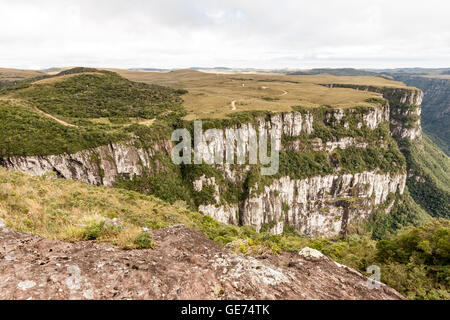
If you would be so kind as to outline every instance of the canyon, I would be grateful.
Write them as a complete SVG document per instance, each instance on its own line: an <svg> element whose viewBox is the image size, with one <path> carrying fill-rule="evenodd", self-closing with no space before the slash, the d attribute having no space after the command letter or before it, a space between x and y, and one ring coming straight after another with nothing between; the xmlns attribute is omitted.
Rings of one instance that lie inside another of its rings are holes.
<svg viewBox="0 0 450 320"><path fill-rule="evenodd" d="M383 206L389 211L394 202L387 197L391 194L403 194L407 177L406 167L395 163L392 172L375 167L369 170L353 169L346 173L338 164L328 173L313 174L300 179L288 172L280 173L268 182L251 185L244 192L243 187L248 179L250 169L249 165L212 165L214 171L222 175L222 180L204 173L188 179L194 194L200 194L209 186L207 201L197 203L198 210L224 223L250 225L259 230L264 229L276 234L282 233L285 227L291 227L309 236L322 236L329 237L346 233L351 225L363 224L378 207ZM354 85L326 84L327 87L350 87L357 90L374 91L380 94L380 100L370 107L360 108L327 108L323 111L303 109L291 112L270 113L254 117L253 121L240 123L228 128L243 130L248 138L259 130L274 128L280 132L282 139L282 150L305 155L320 152L327 154L331 161L335 149L355 148L365 150L369 147L385 149L397 147L392 143L388 146L389 137L366 136L379 131L383 125L388 126L389 134L398 141L405 140L415 141L421 139L420 114L423 93L419 90L411 88L398 89ZM112 143L70 154L31 156L15 156L0 159L1 166L36 175L56 172L58 177L77 180L94 185L114 186L118 179L132 179L157 172L164 172L165 164L152 162L152 158L157 154L163 154L166 159L170 156L174 143L166 138L151 142L151 147L146 148L138 147L134 141ZM240 188L241 195L240 200L228 201L222 197L225 192L223 180ZM320 136L314 131L317 124L324 125L332 133L329 139ZM199 151L206 157L216 147L205 142ZM366 137L357 134L364 132Z"/></svg>

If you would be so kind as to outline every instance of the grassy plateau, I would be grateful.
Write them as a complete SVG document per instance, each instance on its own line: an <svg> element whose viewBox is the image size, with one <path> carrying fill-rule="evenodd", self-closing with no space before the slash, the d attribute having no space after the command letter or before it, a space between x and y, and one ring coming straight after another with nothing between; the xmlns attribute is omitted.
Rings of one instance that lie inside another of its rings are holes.
<svg viewBox="0 0 450 320"><path fill-rule="evenodd" d="M295 76L258 74L219 74L207 73L191 70L181 70L169 72L144 72L124 70L114 70L125 78L135 81L165 85L189 91L183 97L185 109L188 113L185 119L190 120L202 118L225 118L228 114L244 111L260 110L279 111L291 111L293 106L299 105L313 107L324 105L331 105L335 107L352 107L364 105L371 105L365 100L378 97L378 94L342 88L328 88L320 84L337 83L351 83L391 87L405 87L402 83L378 77L361 76L357 77L340 77L328 75Z"/></svg>

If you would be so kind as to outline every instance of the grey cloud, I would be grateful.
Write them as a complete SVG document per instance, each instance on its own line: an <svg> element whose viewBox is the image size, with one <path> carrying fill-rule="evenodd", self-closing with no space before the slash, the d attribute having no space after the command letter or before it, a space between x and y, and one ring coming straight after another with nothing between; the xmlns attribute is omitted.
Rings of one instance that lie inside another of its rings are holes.
<svg viewBox="0 0 450 320"><path fill-rule="evenodd" d="M263 67L267 68L284 67L296 68L345 66L366 67L424 66L449 66L450 46L450 21L447 16L450 6L446 1L430 0L425 2L416 0L402 1L373 0L369 2L352 0L337 1L261 0L230 0L226 1L210 0L120 1L116 0L78 1L65 0L17 1L0 0L0 66L29 68L65 65L81 65L121 67L181 67L198 66Z"/></svg>

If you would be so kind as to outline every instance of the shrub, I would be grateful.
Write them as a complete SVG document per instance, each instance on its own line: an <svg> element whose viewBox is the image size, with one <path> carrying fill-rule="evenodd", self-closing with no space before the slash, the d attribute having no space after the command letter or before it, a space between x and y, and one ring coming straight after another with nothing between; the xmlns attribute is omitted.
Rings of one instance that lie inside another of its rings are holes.
<svg viewBox="0 0 450 320"><path fill-rule="evenodd" d="M134 242L138 247L139 248L143 249L144 248L154 248L154 245L153 240L151 236L148 232L142 232L138 234L135 239Z"/></svg>
<svg viewBox="0 0 450 320"><path fill-rule="evenodd" d="M104 220L96 222L93 222L87 226L84 235L85 240L96 240L113 236L119 234L122 228L120 226L116 226Z"/></svg>
<svg viewBox="0 0 450 320"><path fill-rule="evenodd" d="M433 220L420 227L410 227L405 229L388 239L379 241L377 245L376 259L382 263L382 281L395 288L412 299L450 299L450 294L447 292L450 285L450 221L443 219Z"/></svg>

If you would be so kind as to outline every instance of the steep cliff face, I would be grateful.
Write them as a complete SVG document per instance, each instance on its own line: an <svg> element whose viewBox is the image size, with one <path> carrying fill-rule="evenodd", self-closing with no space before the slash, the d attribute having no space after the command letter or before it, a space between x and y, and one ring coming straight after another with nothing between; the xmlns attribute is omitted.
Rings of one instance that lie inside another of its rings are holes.
<svg viewBox="0 0 450 320"><path fill-rule="evenodd" d="M252 137L257 136L261 129L275 128L281 135L280 167L278 173L272 176L261 176L258 166L246 165L204 165L194 168L181 168L179 185L187 185L198 210L222 222L236 224L251 225L257 229L280 233L287 228L293 228L309 236L332 236L348 232L349 226L364 223L377 208L383 205L389 210L388 196L405 192L406 170L404 161L390 135L402 139L420 139L420 119L408 124L404 123L405 118L415 119L420 113L421 91L390 89L382 94L389 101L379 98L370 106L341 109L328 107L312 108L295 107L293 112L260 114L247 121L229 127L226 121L222 128L225 136L232 129L240 129L244 134L245 147L240 152L248 152ZM55 172L61 177L78 180L91 184L112 186L120 179L131 180L165 171L165 166L157 161L162 153L167 160L174 146L169 139L161 139L144 147L132 141L107 145L75 153L46 156L16 157L0 159L1 166L39 175L49 172ZM215 142L202 141L199 150L205 161L216 147Z"/></svg>
<svg viewBox="0 0 450 320"><path fill-rule="evenodd" d="M150 149L137 148L131 143L114 143L109 145L81 151L73 154L65 154L45 156L13 157L4 159L0 159L0 165L9 168L36 175L42 175L49 172L55 172L58 176L63 178L77 180L90 184L98 185L113 186L118 176L128 178L142 175L144 168L149 168L150 161L156 150ZM171 146L168 142L167 144L162 146L167 152Z"/></svg>
<svg viewBox="0 0 450 320"><path fill-rule="evenodd" d="M362 129L363 127L369 130L375 130L384 122L389 120L389 106L387 104L377 107L372 107L364 111L353 109L328 109L322 110L314 115L311 111L303 108L299 108L300 111L283 113L268 114L261 116L256 116L251 123L243 123L221 129L221 135L225 138L233 135L233 132L239 130L243 139L243 146L234 150L238 156L247 153L252 144L262 130L275 130L280 137L285 140L279 147L284 150L288 149L300 152L317 151L332 151L337 148L345 149L350 146L366 147L365 137L351 136L355 134L352 129ZM219 146L216 141L207 142L204 135L198 147L199 153L205 161L212 162L215 149L217 148L224 154L224 158L227 158L227 151L222 142ZM325 141L325 139L320 138L320 134L315 135L315 123L322 123L331 128L335 128L342 127L343 136L327 137L331 140ZM350 122L353 122L353 128L350 128Z"/></svg>
<svg viewBox="0 0 450 320"><path fill-rule="evenodd" d="M382 172L378 169L370 170L355 169L361 172L346 172L339 164L327 174L323 171L305 173L305 178L296 178L296 172L286 172L282 164L281 173L275 177L262 179L256 172L259 181L253 184L249 180L250 166L236 168L229 165L215 167L219 174L214 177L205 173L193 180L194 191L200 193L208 186L211 195L209 203L199 205L200 211L222 222L249 225L277 234L281 233L288 226L310 236L332 236L348 231L348 226L364 222L377 206L385 203L388 195L398 193L402 195L405 187L406 175L405 169L392 172ZM363 111L351 109L329 109L313 114L307 112L303 118L308 119L306 127L301 121L302 117L300 112L275 114L268 118L257 118L255 124L245 124L240 127L249 136L256 135L258 129L276 127L282 134L282 159L285 151L303 155L326 155L322 161L327 162L326 156L333 158L335 149L341 151L350 148L355 148L364 153L376 144L382 148L387 148L387 139L377 135L371 136L389 120L389 104L382 104ZM225 190L220 181L220 175L235 185L245 185L242 191L245 195L239 201L231 202L221 197ZM332 136L331 141L324 141L327 137L322 131L325 124L332 132L339 129L340 137ZM201 152L205 154L211 153L214 146L203 143ZM355 131L365 127L366 133L353 137ZM305 168L299 166L292 169L301 173Z"/></svg>
<svg viewBox="0 0 450 320"><path fill-rule="evenodd" d="M249 198L243 205L242 219L244 224L254 225L259 229L266 223L272 233L282 233L285 225L291 226L305 234L313 236L333 236L341 232L346 232L348 224L353 223L364 222L368 217L375 206L385 202L388 194L398 192L402 194L404 189L406 177L402 175L394 176L376 174L372 172L365 172L358 174L333 175L300 180L291 180L288 176L276 181L264 190L261 195ZM278 197L273 196L278 192Z"/></svg>
<svg viewBox="0 0 450 320"><path fill-rule="evenodd" d="M391 132L394 138L401 139L419 140L422 138L421 121L421 105L424 95L422 91L418 90L400 90L392 89L388 90L384 89L382 95L390 101L391 107L390 121L391 127Z"/></svg>
<svg viewBox="0 0 450 320"><path fill-rule="evenodd" d="M403 89L405 88L384 88L369 86L364 86L341 84L328 84L327 87L337 87L352 88L358 90L368 91L380 93L381 96L389 101L390 109L390 119L391 133L395 139L405 139L416 140L422 138L421 121L421 105L423 100L424 94L421 90L412 88Z"/></svg>
<svg viewBox="0 0 450 320"><path fill-rule="evenodd" d="M394 75L395 79L403 82L410 86L416 87L420 89L424 92L424 97L422 105L422 125L425 133L427 133L440 148L448 155L450 155L450 126L448 125L450 120L450 79L440 79L416 76L402 75Z"/></svg>
<svg viewBox="0 0 450 320"><path fill-rule="evenodd" d="M311 236L321 236L330 237L347 231L347 225L363 223L378 205L385 203L389 194L403 194L406 180L406 174L391 175L372 172L364 172L353 174L318 176L305 179L292 179L288 176L275 180L261 192L254 193L255 189L259 189L257 185L249 190L249 197L241 203L220 205L219 189L214 179L204 177L194 182L195 189L200 192L205 184L214 186L216 204L200 205L199 210L221 222L230 223L240 223L253 226L259 231L263 229L275 234L281 234L286 226L292 227L304 234Z"/></svg>
<svg viewBox="0 0 450 320"><path fill-rule="evenodd" d="M445 150L447 146L445 141L448 140L448 104L449 82L448 80L403 76L395 79L404 81L409 85L415 85L426 90L423 92L415 88L401 89L379 88L367 86L342 85L357 89L378 92L390 102L390 130L393 137L397 142L406 159L408 176L407 181L407 186L414 200L424 208L431 216L448 218L450 210L449 203L450 196L449 185L450 178L448 174L449 168L449 158L437 148L427 136L423 136L421 125L422 101L428 110L424 116L428 124L428 129L432 128L431 132L434 138L438 136L442 137L435 139ZM437 136L435 131L440 130Z"/></svg>

